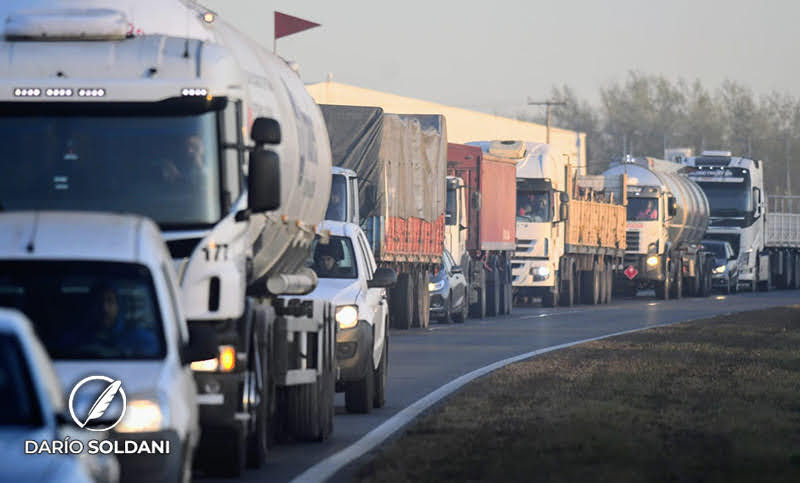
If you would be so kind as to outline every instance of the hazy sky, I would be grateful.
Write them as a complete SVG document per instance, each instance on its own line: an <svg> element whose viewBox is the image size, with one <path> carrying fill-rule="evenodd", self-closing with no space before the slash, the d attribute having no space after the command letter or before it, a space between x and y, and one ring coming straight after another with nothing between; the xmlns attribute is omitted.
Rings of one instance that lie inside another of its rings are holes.
<svg viewBox="0 0 800 483"><path fill-rule="evenodd" d="M415 0L397 1L313 0L200 0L271 48L274 10L322 23L321 27L278 40L278 54L300 63L302 78L308 83L324 80L328 72L339 82L485 111L507 113L524 109L527 97L546 98L553 84L569 84L582 96L597 100L599 87L615 80L623 80L629 70L702 80L708 87L716 87L726 78L743 82L759 93L775 89L800 96L800 60L796 52L800 41L800 2L792 0L764 0L760 2L739 0L596 0L518 0L470 1Z"/></svg>

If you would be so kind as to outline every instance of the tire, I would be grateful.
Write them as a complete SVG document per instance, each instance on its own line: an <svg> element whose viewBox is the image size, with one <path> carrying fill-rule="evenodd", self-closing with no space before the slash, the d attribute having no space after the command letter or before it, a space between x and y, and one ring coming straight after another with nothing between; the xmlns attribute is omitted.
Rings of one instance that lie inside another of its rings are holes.
<svg viewBox="0 0 800 483"><path fill-rule="evenodd" d="M513 288L512 283L509 281L505 283L505 302L507 310L505 311L506 315L512 315L513 311Z"/></svg>
<svg viewBox="0 0 800 483"><path fill-rule="evenodd" d="M600 278L596 262L591 271L584 271L582 278L582 285L581 289L582 295L582 303L590 305L596 305L599 303L600 289Z"/></svg>
<svg viewBox="0 0 800 483"><path fill-rule="evenodd" d="M487 285L488 290L487 311L487 315L491 317L495 317L501 313L500 306L500 287L498 282L497 284L496 275L493 283Z"/></svg>
<svg viewBox="0 0 800 483"><path fill-rule="evenodd" d="M320 394L323 383L322 378L318 377L316 382L309 384L304 384L286 387L287 415L286 425L288 434L298 441L319 441L323 439L323 428L321 422L320 411L321 401Z"/></svg>
<svg viewBox="0 0 800 483"><path fill-rule="evenodd" d="M575 278L573 273L569 280L562 281L562 290L560 294L559 305L566 307L573 307L575 300Z"/></svg>
<svg viewBox="0 0 800 483"><path fill-rule="evenodd" d="M401 273L398 277L396 285L391 293L391 308L390 319L392 327L397 329L406 330L410 329L414 308L412 286L410 275L406 273Z"/></svg>
<svg viewBox="0 0 800 483"><path fill-rule="evenodd" d="M457 323L463 323L466 319L468 315L469 308L468 299L468 293L469 289L465 288L463 301L461 308L458 312L453 315L453 321Z"/></svg>
<svg viewBox="0 0 800 483"><path fill-rule="evenodd" d="M411 292L416 294L414 302L414 314L413 327L424 328L428 328L430 320L430 293L427 288L429 278L427 270L420 270L417 274L414 285Z"/></svg>
<svg viewBox="0 0 800 483"><path fill-rule="evenodd" d="M556 273L554 284L552 291L548 291L542 298L542 306L549 308L554 307L558 301L560 297L560 276Z"/></svg>
<svg viewBox="0 0 800 483"><path fill-rule="evenodd" d="M261 374L259 382L257 372L253 381L261 385L259 392L259 404L254 413L256 420L254 431L247 435L247 467L254 469L260 468L266 460L269 446L269 434L270 428L268 423L269 419L271 395L270 386L271 381L268 375L268 368L266 352L259 349L267 342L261 337L261 342L253 341L250 352L254 354L258 354L258 361L254 360L254 365L257 361L261 368ZM254 338L259 337L254 334ZM255 368L250 369L255 371Z"/></svg>
<svg viewBox="0 0 800 483"><path fill-rule="evenodd" d="M683 279L682 260L678 259L676 263L674 270L675 270L675 282L676 283L672 284L670 297L674 299L681 299L683 294Z"/></svg>
<svg viewBox="0 0 800 483"><path fill-rule="evenodd" d="M606 293L607 289L606 284L606 273L607 269L604 264L603 269L598 271L599 281L599 291L598 304L606 304Z"/></svg>
<svg viewBox="0 0 800 483"><path fill-rule="evenodd" d="M351 413L366 414L370 412L374 403L376 374L374 368L371 356L372 352L370 351L370 357L367 363L367 369L364 377L360 380L347 383L345 389L345 406L347 411Z"/></svg>
<svg viewBox="0 0 800 483"><path fill-rule="evenodd" d="M607 289L606 290L606 297L605 304L610 304L612 300L613 294L613 286L614 272L610 268L606 270L606 281L605 281Z"/></svg>
<svg viewBox="0 0 800 483"><path fill-rule="evenodd" d="M237 478L244 473L246 465L246 436L241 429L233 429L231 438L225 440L225 444L217 444L214 450L213 459L209 457L210 461L204 461L204 468L210 476Z"/></svg>
<svg viewBox="0 0 800 483"><path fill-rule="evenodd" d="M384 345L378 369L375 373L373 407L378 409L384 407L386 402L386 390L388 377L389 357L389 339L388 332L384 340Z"/></svg>
<svg viewBox="0 0 800 483"><path fill-rule="evenodd" d="M452 310L453 296L452 291L449 295L448 300L448 304L447 309L444 316L441 321L443 323L447 324L451 324L453 321Z"/></svg>

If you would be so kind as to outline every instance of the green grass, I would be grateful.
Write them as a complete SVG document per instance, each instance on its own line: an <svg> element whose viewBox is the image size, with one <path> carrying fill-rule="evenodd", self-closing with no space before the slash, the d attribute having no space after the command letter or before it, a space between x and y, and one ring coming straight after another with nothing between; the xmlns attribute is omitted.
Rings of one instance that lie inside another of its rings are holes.
<svg viewBox="0 0 800 483"><path fill-rule="evenodd" d="M423 417L358 471L355 479L368 482L401 481L464 481L645 482L660 481L691 482L770 481L800 482L800 306L724 316L597 341L514 364L474 382Z"/></svg>

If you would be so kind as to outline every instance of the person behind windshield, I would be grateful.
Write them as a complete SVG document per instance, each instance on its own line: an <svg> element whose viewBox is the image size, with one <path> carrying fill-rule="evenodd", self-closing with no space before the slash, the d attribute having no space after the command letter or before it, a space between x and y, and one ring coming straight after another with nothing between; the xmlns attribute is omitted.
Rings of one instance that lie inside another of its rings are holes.
<svg viewBox="0 0 800 483"><path fill-rule="evenodd" d="M107 347L111 351L117 352L121 350L125 352L130 351L138 355L148 355L157 353L159 348L158 340L153 331L145 328L131 327L131 324L127 321L121 306L119 298L114 288L108 285L94 286L91 292L91 308L92 328L86 335L85 345L99 345Z"/></svg>
<svg viewBox="0 0 800 483"><path fill-rule="evenodd" d="M519 209L519 213L518 213L520 217L528 218L534 209L529 201L524 201Z"/></svg>
<svg viewBox="0 0 800 483"><path fill-rule="evenodd" d="M543 222L547 220L547 208L545 200L540 197L535 203L535 207L533 210L532 216L534 222Z"/></svg>
<svg viewBox="0 0 800 483"><path fill-rule="evenodd" d="M344 206L341 195L338 189L332 189L331 192L328 208L326 215L326 219L341 221L345 219Z"/></svg>
<svg viewBox="0 0 800 483"><path fill-rule="evenodd" d="M327 245L317 244L314 257L315 261L314 265L314 269L320 277L331 277L339 274L341 270L338 264L342 258L338 250L335 249L333 241Z"/></svg>
<svg viewBox="0 0 800 483"><path fill-rule="evenodd" d="M653 220L657 219L657 211L655 207L655 203L651 200L649 200L646 207L640 211L637 215L637 219L642 220Z"/></svg>
<svg viewBox="0 0 800 483"><path fill-rule="evenodd" d="M163 180L171 184L200 184L206 175L205 164L205 147L201 137L197 135L190 135L184 141L184 145L181 154L175 157L177 161L169 160L165 161L162 168L162 176Z"/></svg>

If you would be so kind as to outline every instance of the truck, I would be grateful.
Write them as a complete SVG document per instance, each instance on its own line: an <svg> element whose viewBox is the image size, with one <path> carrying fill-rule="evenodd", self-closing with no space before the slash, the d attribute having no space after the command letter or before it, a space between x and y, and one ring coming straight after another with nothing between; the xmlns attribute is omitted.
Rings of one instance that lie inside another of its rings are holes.
<svg viewBox="0 0 800 483"><path fill-rule="evenodd" d="M468 301L471 315L482 318L488 315L510 314L512 309L512 289L511 262L515 248L516 221L514 214L516 199L516 160L485 154L479 146L448 143L448 172L446 194L445 245L454 260L461 268L467 282Z"/></svg>
<svg viewBox="0 0 800 483"><path fill-rule="evenodd" d="M684 295L707 296L711 294L713 270L716 266L713 253L703 250L701 243L707 231L709 216L709 204L705 195L698 185L688 177L682 164L648 157L626 159L621 163L613 163L603 174L611 176L627 176L627 213L626 250L622 268L615 279L615 290L634 296L638 290L652 288L659 299L680 298Z"/></svg>
<svg viewBox="0 0 800 483"><path fill-rule="evenodd" d="M540 298L545 307L570 306L577 302L592 304L608 303L611 299L611 286L615 271L621 263L625 247L625 179L621 176L613 177L581 174L577 166L571 164L569 157L548 144L509 140L475 142L485 153L517 160L516 183L516 247L512 263L512 283L517 304L531 303L534 298Z"/></svg>
<svg viewBox="0 0 800 483"><path fill-rule="evenodd" d="M441 264L444 245L445 207L445 183L447 164L447 139L445 118L440 115L389 114L377 107L320 105L330 136L334 164L332 186L326 219L355 222L364 230L379 268L390 268L396 272L397 282L388 292L391 326L400 329L428 326L430 318L429 276Z"/></svg>
<svg viewBox="0 0 800 483"><path fill-rule="evenodd" d="M798 249L800 245L796 233L797 207L792 196L768 196L764 183L764 161L732 155L731 151L705 151L699 156L682 158L682 162L690 172L689 176L699 185L708 198L711 211L707 238L729 241L738 259L740 284L752 291L760 290L765 291L774 286L785 288L793 286L798 264Z"/></svg>
<svg viewBox="0 0 800 483"><path fill-rule="evenodd" d="M163 233L179 278L181 302L189 325L214 328L218 340L217 357L192 364L198 395L201 436L197 459L208 473L240 475L246 465L257 467L264 462L268 444L275 439L321 440L332 432L336 375L334 314L330 301L296 299L316 287L316 274L306 266L317 225L322 221L330 189L331 151L322 115L297 74L288 65L211 12L191 1L149 0L123 3L106 0L82 1L79 9L70 0L4 3L0 69L0 135L6 147L0 163L0 189L4 211L32 209L129 212L153 218Z"/></svg>

